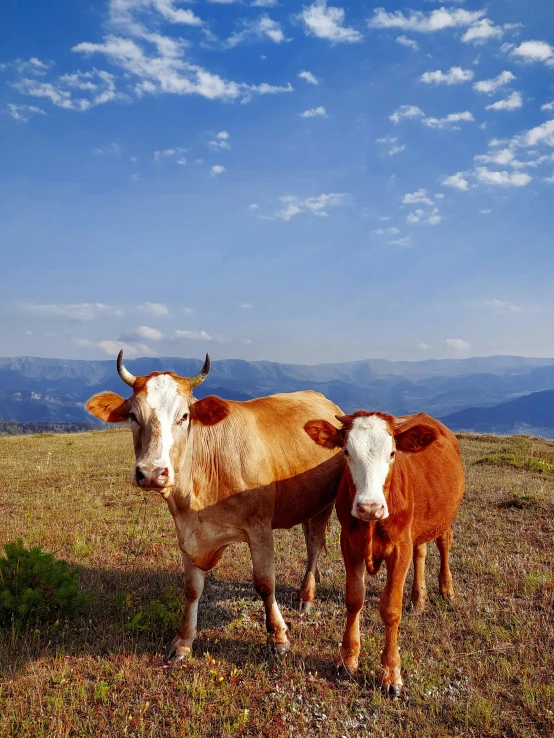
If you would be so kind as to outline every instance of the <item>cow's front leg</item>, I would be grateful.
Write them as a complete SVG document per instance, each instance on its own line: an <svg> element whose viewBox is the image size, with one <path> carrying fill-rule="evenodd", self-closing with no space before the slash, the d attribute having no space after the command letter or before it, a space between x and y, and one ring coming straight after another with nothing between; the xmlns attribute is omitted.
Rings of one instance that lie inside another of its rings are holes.
<svg viewBox="0 0 554 738"><path fill-rule="evenodd" d="M365 591L365 558L353 550L350 544L348 533L343 530L341 537L341 546L346 572L346 586L345 601L347 612L347 618L346 625L340 648L340 655L337 664L340 676L345 676L357 670L360 651L360 628L359 623L361 611L364 603Z"/></svg>
<svg viewBox="0 0 554 738"><path fill-rule="evenodd" d="M315 601L316 591L316 584L320 579L320 574L318 566L318 561L326 541L326 533L329 520L333 509L334 501L329 506L316 516L311 519L302 526L306 543L307 551L307 565L299 596L300 601L299 606L299 610L302 615L309 614Z"/></svg>
<svg viewBox="0 0 554 738"><path fill-rule="evenodd" d="M253 583L257 593L261 596L265 608L266 626L268 632L272 650L279 656L284 656L290 648L290 643L287 636L287 627L278 607L275 596L274 548L272 531L268 524L268 528L252 532L249 543L253 567Z"/></svg>
<svg viewBox="0 0 554 738"><path fill-rule="evenodd" d="M190 560L187 555L183 553L184 573L184 604L182 617L177 634L167 649L165 661L175 663L191 655L192 645L197 633L197 619L199 599L203 591L205 579L205 572L194 565Z"/></svg>
<svg viewBox="0 0 554 738"><path fill-rule="evenodd" d="M388 695L392 697L399 697L402 688L401 669L401 662L397 644L398 629L402 612L402 606L403 590L412 555L412 546L410 542L402 542L396 546L392 553L386 558L387 580L380 602L380 614L385 626L385 647L381 656L382 672L381 683Z"/></svg>

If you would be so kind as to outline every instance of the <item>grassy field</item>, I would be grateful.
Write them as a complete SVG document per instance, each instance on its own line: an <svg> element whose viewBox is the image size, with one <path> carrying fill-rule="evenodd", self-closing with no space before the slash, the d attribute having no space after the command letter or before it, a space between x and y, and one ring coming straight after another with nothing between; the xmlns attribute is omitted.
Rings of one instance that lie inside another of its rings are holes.
<svg viewBox="0 0 554 738"><path fill-rule="evenodd" d="M451 564L458 598L449 606L438 597L436 547L430 547L428 561L429 606L422 616L406 614L399 629L405 691L399 702L387 701L378 690L379 658L385 635L377 610L384 574L369 579L362 630L364 634L360 672L355 680L337 681L333 664L344 625L343 566L338 544L339 528L334 516L327 551L321 559L322 577L317 606L308 620L302 620L295 611L296 591L303 569L305 552L301 530L276 532L277 596L291 631L292 652L282 663L270 656L266 646L262 607L249 581L251 570L247 548L241 544L228 549L217 569L208 576L199 614L199 635L193 660L172 668L163 668L163 649L173 635L180 610L180 561L172 520L163 500L132 488L127 482L132 462L131 438L127 429L84 434L1 438L0 542L22 537L27 544L38 544L77 565L83 588L93 594L81 618L21 633L0 630L0 737L125 736L329 736L448 737L459 736L551 736L554 729L554 582L552 564L554 549L554 442L522 437L505 438L463 435L461 439L468 489L456 522Z"/></svg>

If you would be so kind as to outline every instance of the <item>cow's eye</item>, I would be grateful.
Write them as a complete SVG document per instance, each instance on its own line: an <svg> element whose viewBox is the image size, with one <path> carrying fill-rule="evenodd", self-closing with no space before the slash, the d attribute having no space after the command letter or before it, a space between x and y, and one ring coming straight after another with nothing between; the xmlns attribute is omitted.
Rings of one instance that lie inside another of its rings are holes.
<svg viewBox="0 0 554 738"><path fill-rule="evenodd" d="M188 413L184 413L180 420L176 422L179 426L180 425L188 419L189 415Z"/></svg>
<svg viewBox="0 0 554 738"><path fill-rule="evenodd" d="M396 451L392 450L390 455L390 459L393 459L395 457Z"/></svg>
<svg viewBox="0 0 554 738"><path fill-rule="evenodd" d="M348 456L349 454L348 448L347 450L346 448L344 449L343 450L344 455Z"/></svg>
<svg viewBox="0 0 554 738"><path fill-rule="evenodd" d="M134 422L137 423L138 423L138 420L135 414L136 413L131 412L130 414L129 412L129 419Z"/></svg>

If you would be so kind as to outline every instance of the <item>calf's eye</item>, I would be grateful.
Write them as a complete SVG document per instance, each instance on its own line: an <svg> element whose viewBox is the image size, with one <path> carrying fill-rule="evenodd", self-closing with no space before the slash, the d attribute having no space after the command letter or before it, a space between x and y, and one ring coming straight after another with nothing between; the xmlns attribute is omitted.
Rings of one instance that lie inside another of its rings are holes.
<svg viewBox="0 0 554 738"><path fill-rule="evenodd" d="M392 451L390 455L390 459L393 459L395 456L396 452L394 451Z"/></svg>
<svg viewBox="0 0 554 738"><path fill-rule="evenodd" d="M344 448L346 449L343 449L343 452L346 457L347 455L348 457L349 453L348 449Z"/></svg>
<svg viewBox="0 0 554 738"><path fill-rule="evenodd" d="M129 419L134 422L137 423L138 423L137 417L136 417L135 413L131 412L130 414L129 412Z"/></svg>

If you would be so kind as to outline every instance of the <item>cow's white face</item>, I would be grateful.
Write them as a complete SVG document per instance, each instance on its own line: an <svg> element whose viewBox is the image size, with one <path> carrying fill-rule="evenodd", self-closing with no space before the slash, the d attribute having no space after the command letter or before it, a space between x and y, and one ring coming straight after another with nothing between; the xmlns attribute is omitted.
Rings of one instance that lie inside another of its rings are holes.
<svg viewBox="0 0 554 738"><path fill-rule="evenodd" d="M189 397L182 391L179 383L169 374L160 374L148 378L143 388L133 396L129 413L133 435L136 458L136 464L132 479L134 485L149 489L160 489L173 485L175 480L175 462L182 448L182 443L177 443L185 438L189 423Z"/></svg>
<svg viewBox="0 0 554 738"><path fill-rule="evenodd" d="M355 493L351 513L354 517L364 520L384 520L390 515L385 495L385 486L393 465L395 452L395 443L387 422L377 415L367 416L355 417L349 430L344 448L346 455L348 467L355 489Z"/></svg>

